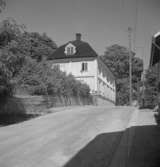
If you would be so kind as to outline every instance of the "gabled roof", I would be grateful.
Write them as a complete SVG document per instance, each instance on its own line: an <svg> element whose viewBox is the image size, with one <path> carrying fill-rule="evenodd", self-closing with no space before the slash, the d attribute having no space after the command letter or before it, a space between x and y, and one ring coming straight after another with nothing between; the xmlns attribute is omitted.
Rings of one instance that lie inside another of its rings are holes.
<svg viewBox="0 0 160 167"><path fill-rule="evenodd" d="M72 58L78 58L91 57L95 57L99 56L97 54L88 43L80 40L76 40L68 42L67 43L59 47L53 54L51 58L52 59L57 59ZM76 53L73 55L66 55L65 52L65 48L69 43L73 44L76 48Z"/></svg>

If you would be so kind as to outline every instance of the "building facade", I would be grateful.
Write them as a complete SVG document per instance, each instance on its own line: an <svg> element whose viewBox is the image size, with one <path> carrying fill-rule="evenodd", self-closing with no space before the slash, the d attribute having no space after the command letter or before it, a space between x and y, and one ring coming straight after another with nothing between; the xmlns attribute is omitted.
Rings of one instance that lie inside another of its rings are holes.
<svg viewBox="0 0 160 167"><path fill-rule="evenodd" d="M75 78L83 83L85 83L90 87L91 93L92 94L109 101L113 103L115 103L116 99L116 83L115 78L111 72L94 50L91 47L88 43L82 41L81 38L81 34L76 34L76 39L73 41L71 41L66 44L59 47L54 53L52 63L52 67L50 68L54 68L54 66L59 66L60 70L67 73L68 74L72 74Z"/></svg>
<svg viewBox="0 0 160 167"><path fill-rule="evenodd" d="M150 64L150 68L151 68L156 72L157 76L157 88L158 92L157 96L157 100L159 108L159 112L160 110L160 32L159 32L155 34L152 39L151 48L151 53Z"/></svg>
<svg viewBox="0 0 160 167"><path fill-rule="evenodd" d="M155 34L152 39L151 50L150 66L151 67L155 68L153 69L157 71L157 76L158 80L159 92L160 90L160 32L159 32Z"/></svg>

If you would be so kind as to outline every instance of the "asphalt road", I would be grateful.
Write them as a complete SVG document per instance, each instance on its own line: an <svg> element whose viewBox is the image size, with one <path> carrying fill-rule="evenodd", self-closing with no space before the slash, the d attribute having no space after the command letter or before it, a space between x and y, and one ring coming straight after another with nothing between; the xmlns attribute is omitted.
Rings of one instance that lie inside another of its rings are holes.
<svg viewBox="0 0 160 167"><path fill-rule="evenodd" d="M130 153L128 160L127 167L159 167L160 165L160 126L157 122L155 118L156 116L160 117L156 114L159 114L150 110L144 109L139 112L139 114L136 125L135 132L135 136L134 136L132 145Z"/></svg>
<svg viewBox="0 0 160 167"><path fill-rule="evenodd" d="M124 130L128 124L130 119L131 115L135 109L127 107L99 107L88 106L84 107L71 108L64 111L54 113L39 117L35 119L21 123L0 128L0 167L68 167L106 167L110 162L120 140Z"/></svg>

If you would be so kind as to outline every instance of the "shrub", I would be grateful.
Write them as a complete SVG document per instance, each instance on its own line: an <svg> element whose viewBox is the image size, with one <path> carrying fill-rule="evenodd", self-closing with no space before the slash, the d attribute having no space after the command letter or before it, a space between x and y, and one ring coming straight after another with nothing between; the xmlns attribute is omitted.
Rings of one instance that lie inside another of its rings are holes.
<svg viewBox="0 0 160 167"><path fill-rule="evenodd" d="M61 71L58 67L51 69L48 66L47 61L39 62L38 63L34 60L32 59L28 59L22 68L16 80L17 80L17 84L21 87L25 88L30 94L35 95L46 95L61 96L67 97L74 96L89 97L90 91L89 86L77 80L71 75L66 75L66 73Z"/></svg>

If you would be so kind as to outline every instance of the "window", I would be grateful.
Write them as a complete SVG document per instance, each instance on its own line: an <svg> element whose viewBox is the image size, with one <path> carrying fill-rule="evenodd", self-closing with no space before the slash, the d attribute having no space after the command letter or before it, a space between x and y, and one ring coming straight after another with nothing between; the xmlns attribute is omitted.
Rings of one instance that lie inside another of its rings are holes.
<svg viewBox="0 0 160 167"><path fill-rule="evenodd" d="M67 55L70 55L70 49L72 48L68 47L67 48Z"/></svg>
<svg viewBox="0 0 160 167"><path fill-rule="evenodd" d="M51 69L58 68L60 69L60 64L52 64Z"/></svg>
<svg viewBox="0 0 160 167"><path fill-rule="evenodd" d="M65 54L68 55L74 55L76 53L76 49L74 45L70 43L65 47Z"/></svg>
<svg viewBox="0 0 160 167"><path fill-rule="evenodd" d="M88 71L88 63L83 63L85 62L82 63L81 72L85 72Z"/></svg>
<svg viewBox="0 0 160 167"><path fill-rule="evenodd" d="M74 53L74 48L72 47L70 47L70 54L73 55Z"/></svg>
<svg viewBox="0 0 160 167"><path fill-rule="evenodd" d="M67 55L73 55L74 53L74 52L73 49L74 51L73 47L67 47Z"/></svg>

